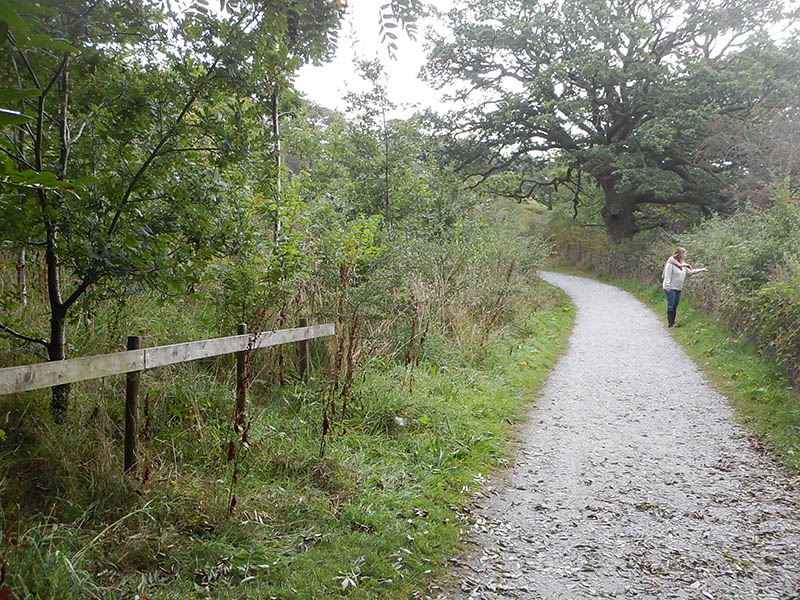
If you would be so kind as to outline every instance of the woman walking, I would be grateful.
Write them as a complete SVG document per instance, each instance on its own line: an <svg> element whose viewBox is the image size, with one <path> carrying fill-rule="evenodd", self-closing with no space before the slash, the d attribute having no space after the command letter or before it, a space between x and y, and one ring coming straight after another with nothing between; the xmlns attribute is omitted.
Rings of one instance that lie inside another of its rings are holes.
<svg viewBox="0 0 800 600"><path fill-rule="evenodd" d="M676 313L684 283L686 276L695 274L701 272L707 271L707 268L693 269L689 264L685 262L686 252L685 248L678 247L674 253L669 257L665 264L662 276L662 287L665 292L667 304L667 319L669 328L675 325Z"/></svg>

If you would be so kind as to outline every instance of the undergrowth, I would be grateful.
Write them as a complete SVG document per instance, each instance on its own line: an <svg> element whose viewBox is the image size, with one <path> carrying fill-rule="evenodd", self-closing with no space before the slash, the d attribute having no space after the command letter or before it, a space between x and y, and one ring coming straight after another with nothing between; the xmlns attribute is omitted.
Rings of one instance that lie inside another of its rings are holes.
<svg viewBox="0 0 800 600"><path fill-rule="evenodd" d="M143 424L144 468L131 480L121 475L122 382L109 380L75 386L80 399L65 426L50 425L44 394L23 394L3 411L13 433L1 443L5 584L16 599L155 598L161 599L252 598L308 599L324 597L405 598L437 595L428 585L458 549L460 533L465 526L467 497L494 469L509 462L511 434L564 345L573 318L572 306L561 292L539 285L527 304L515 306L513 320L490 335L480 358L462 356L463 349L432 336L414 369L377 358L367 365L349 400L347 416L337 420L320 457L320 427L326 389L321 381L292 378L282 388L266 388L257 377L249 396L248 418L250 425L235 479L224 451L231 438L232 365L224 360L144 374L147 414ZM231 493L237 497L235 510L229 511Z"/></svg>

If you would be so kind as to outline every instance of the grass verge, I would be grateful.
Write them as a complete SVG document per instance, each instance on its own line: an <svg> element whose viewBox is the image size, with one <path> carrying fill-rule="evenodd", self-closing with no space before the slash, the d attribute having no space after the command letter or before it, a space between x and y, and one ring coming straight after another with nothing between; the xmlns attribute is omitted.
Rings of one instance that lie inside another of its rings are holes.
<svg viewBox="0 0 800 600"><path fill-rule="evenodd" d="M676 322L678 326L669 330L675 339L729 400L739 421L758 436L772 456L795 473L800 473L800 393L792 388L776 363L772 360L763 356L755 345L745 338L734 334L703 311L691 304L691 282L681 300ZM632 293L665 320L665 301L663 292L658 284L647 285L634 280L613 280L607 276L593 271L570 270L559 267L559 271L590 277L615 285Z"/></svg>
<svg viewBox="0 0 800 600"><path fill-rule="evenodd" d="M469 495L510 458L514 430L566 344L575 312L563 292L539 285L531 305L518 308L513 322L489 339L479 362L467 358L445 340L430 339L428 353L412 373L397 364L370 364L349 405L347 418L337 421L323 457L318 456L323 388L299 382L279 392L253 389L248 443L244 447L235 486L223 450L231 437L230 424L218 416L230 385L191 371L194 383L176 373L170 382L183 392L154 393L153 411L165 425L153 431L146 443L151 471L148 481L127 489L116 464L75 479L74 488L85 490L83 499L63 488L66 475L53 474L54 484L18 464L49 460L47 454L80 454L80 462L91 464L92 451L117 435L119 414L83 421L82 450L72 450L65 430L40 428L0 453L6 488L3 520L5 575L2 583L16 599L63 600L98 598L307 600L325 597L404 599L436 596L429 583L446 570L447 559L459 550ZM41 500L35 512L25 500L37 493L63 495L49 509ZM237 509L228 516L230 493L237 496ZM93 488L121 489L114 498Z"/></svg>

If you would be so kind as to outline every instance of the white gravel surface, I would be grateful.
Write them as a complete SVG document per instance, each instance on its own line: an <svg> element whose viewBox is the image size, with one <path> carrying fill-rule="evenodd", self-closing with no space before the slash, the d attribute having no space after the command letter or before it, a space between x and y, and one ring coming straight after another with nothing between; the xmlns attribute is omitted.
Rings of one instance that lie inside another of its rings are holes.
<svg viewBox="0 0 800 600"><path fill-rule="evenodd" d="M609 285L563 274L541 273L545 280L565 290L577 306L577 317L567 353L559 361L520 434L517 459L504 481L477 494L468 556L455 562L456 583L445 596L454 600L468 598L549 600L603 598L715 600L787 600L800 598L800 508L796 483L753 446L747 433L736 424L728 404L669 335L665 323L632 296Z"/></svg>

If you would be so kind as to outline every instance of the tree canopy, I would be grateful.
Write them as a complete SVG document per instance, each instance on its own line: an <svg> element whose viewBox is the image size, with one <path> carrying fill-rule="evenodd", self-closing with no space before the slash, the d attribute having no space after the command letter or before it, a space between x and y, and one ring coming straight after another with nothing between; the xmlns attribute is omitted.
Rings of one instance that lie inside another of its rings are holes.
<svg viewBox="0 0 800 600"><path fill-rule="evenodd" d="M49 360L61 360L67 355L66 317L78 300L93 290L118 291L133 279L178 288L196 279L198 268L228 247L235 228L230 216L239 210L243 195L276 193L263 180L278 177L279 162L270 159L279 152L277 125L269 132L263 124L276 119L279 91L290 89L293 75L303 63L325 61L336 47L339 26L347 4L341 0L222 0L219 10L212 11L205 0L177 3L157 1L9 0L0 4L0 123L0 223L3 246L22 253L39 250L47 277L47 295L51 316L49 334L27 330L25 324L0 322L0 332L45 347ZM397 0L384 5L380 22L386 31L400 27L412 33L421 5L417 0ZM56 387L53 405L57 413L65 407L67 388ZM259 172L261 180L241 182L251 170Z"/></svg>
<svg viewBox="0 0 800 600"><path fill-rule="evenodd" d="M441 86L454 86L454 98L465 105L448 119L449 132L456 136L462 169L482 183L500 172L516 171L515 188L501 191L520 198L534 197L543 186L564 186L570 189L577 209L587 185L594 184L603 194L602 218L611 237L618 242L644 229L669 225L667 206L688 205L703 213L727 210L730 164L724 157L698 151L711 123L722 117L751 120L792 101L799 80L797 44L780 45L770 38L770 28L785 22L784 3L767 0L748 0L734 7L727 1L698 2L685 0L577 0L534 2L527 0L471 0L448 13L451 32L436 39L425 75Z"/></svg>

